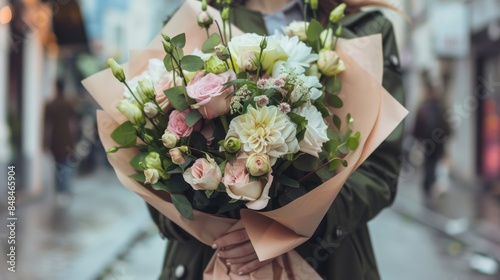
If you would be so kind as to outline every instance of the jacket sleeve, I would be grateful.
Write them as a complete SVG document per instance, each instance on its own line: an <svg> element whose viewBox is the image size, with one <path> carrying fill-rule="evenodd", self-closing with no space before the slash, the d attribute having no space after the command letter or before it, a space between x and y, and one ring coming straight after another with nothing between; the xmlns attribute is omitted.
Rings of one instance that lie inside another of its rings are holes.
<svg viewBox="0 0 500 280"><path fill-rule="evenodd" d="M401 145L403 133L403 124L401 123L396 129L349 178L330 208L311 240L313 243L320 238L339 243L350 233L356 230L360 225L364 225L386 207L392 204L396 194L401 162ZM391 23L379 11L365 16L370 19L364 24L353 29L360 36L376 33L382 33L383 41L384 59L383 87L403 105L404 99L403 85L399 65L399 58L395 39Z"/></svg>

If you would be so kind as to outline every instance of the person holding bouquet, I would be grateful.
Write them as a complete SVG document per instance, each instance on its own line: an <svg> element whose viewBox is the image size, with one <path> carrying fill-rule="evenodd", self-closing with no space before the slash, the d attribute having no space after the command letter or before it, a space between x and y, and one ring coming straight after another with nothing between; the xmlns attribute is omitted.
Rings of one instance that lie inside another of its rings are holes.
<svg viewBox="0 0 500 280"><path fill-rule="evenodd" d="M320 224L315 233L309 240L295 249L322 278L346 280L380 279L370 239L367 223L382 210L392 204L396 193L400 165L401 143L404 128L401 124L349 178ZM191 236L152 207L150 212L162 235L169 239L162 273L159 279L201 279L205 268L217 249L218 255L230 268L232 272L242 275L248 274L269 263L271 259L260 263L245 230L234 231L217 239L211 247L200 242ZM230 18L235 25L245 32L253 32L259 34L268 34L289 25L285 32L300 36L304 31L304 26L289 24L293 21L303 20L303 10L315 2L318 20L323 23L328 22L329 13L342 2L331 0L318 1L282 0L276 1L254 0L233 1ZM373 5L391 7L386 2L374 0L343 0L347 7L347 16L340 21L343 26L341 37L352 38L380 33L382 35L384 60L383 87L401 103L405 102L396 43L391 23L378 11L364 12L360 10L363 6ZM321 183L311 179L308 183L313 187Z"/></svg>

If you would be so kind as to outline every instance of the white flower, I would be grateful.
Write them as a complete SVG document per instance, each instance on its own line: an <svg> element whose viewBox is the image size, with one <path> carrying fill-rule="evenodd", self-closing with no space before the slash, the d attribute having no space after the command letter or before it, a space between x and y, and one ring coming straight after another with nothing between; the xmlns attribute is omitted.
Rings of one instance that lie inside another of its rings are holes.
<svg viewBox="0 0 500 280"><path fill-rule="evenodd" d="M157 169L146 169L144 170L145 180L144 184L155 184L158 182L159 178L159 173Z"/></svg>
<svg viewBox="0 0 500 280"><path fill-rule="evenodd" d="M304 86L310 89L309 97L311 100L315 100L319 98L322 94L321 90L322 86L317 76L313 76L299 75L298 77L304 82Z"/></svg>
<svg viewBox="0 0 500 280"><path fill-rule="evenodd" d="M299 142L300 147L300 151L318 157L318 153L321 151L323 143L329 140L327 136L327 129L328 127L323 118L321 114L316 108L315 106L303 106L292 111L299 115L305 117L308 122L303 140Z"/></svg>
<svg viewBox="0 0 500 280"><path fill-rule="evenodd" d="M228 45L229 50L238 67L242 67L245 63L245 57L247 60L249 56L248 52L252 52L257 59L261 49L260 44L263 38L263 37L253 33L248 33L243 35L234 37L231 40ZM273 65L278 61L283 60L287 60L288 58L287 54L280 45L278 41L271 37L267 37L267 46L264 50L262 54L262 60L263 70L272 69Z"/></svg>
<svg viewBox="0 0 500 280"><path fill-rule="evenodd" d="M280 46L281 46L288 56L288 60L284 61L279 61L274 65L273 70L273 77L279 76L283 68L294 68L296 73L302 73L306 70L304 69L309 67L310 63L316 61L318 57L317 54L312 53L312 49L303 42L299 41L298 37L288 37L277 33L270 38L274 39L279 42Z"/></svg>
<svg viewBox="0 0 500 280"><path fill-rule="evenodd" d="M150 118L151 118L155 117L158 113L158 109L157 109L156 105L151 102L148 102L144 104L144 108L143 109L145 114Z"/></svg>
<svg viewBox="0 0 500 280"><path fill-rule="evenodd" d="M242 144L242 150L248 154L255 153L266 154L270 157L271 165L275 163L277 158L288 153L295 153L299 150L298 142L296 138L296 125L291 121L287 115L282 112L275 106L256 108L250 107L246 114L238 116L231 121L226 138L231 136L238 137Z"/></svg>

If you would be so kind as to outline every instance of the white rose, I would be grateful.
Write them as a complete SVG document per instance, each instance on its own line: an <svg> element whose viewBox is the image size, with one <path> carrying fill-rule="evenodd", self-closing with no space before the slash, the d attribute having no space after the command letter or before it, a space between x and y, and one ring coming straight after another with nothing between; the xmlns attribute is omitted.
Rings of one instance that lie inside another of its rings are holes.
<svg viewBox="0 0 500 280"><path fill-rule="evenodd" d="M329 140L327 136L327 131L328 127L323 118L321 114L316 107L309 105L311 106L303 106L292 111L297 114L301 116L305 117L308 122L306 127L306 131L303 139L299 142L300 151L318 157L318 153L321 151L323 143Z"/></svg>
<svg viewBox="0 0 500 280"><path fill-rule="evenodd" d="M346 70L345 64L343 62L335 51L326 49L322 49L319 53L318 58L318 62L317 62L319 69L324 75L329 76L334 76Z"/></svg>

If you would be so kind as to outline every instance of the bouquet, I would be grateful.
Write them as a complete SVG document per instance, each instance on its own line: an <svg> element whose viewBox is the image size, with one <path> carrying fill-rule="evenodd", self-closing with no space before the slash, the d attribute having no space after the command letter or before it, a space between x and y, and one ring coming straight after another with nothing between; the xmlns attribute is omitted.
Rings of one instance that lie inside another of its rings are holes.
<svg viewBox="0 0 500 280"><path fill-rule="evenodd" d="M187 1L166 26L147 51L139 52L125 68L110 60L111 71L106 70L82 82L105 110L98 112L100 138L108 151L108 157L122 183L140 195L149 203L200 241L209 244L226 232L245 227L260 260L277 257L274 264L260 269L256 275L272 275L276 278L287 279L292 275L299 279L314 279L318 277L312 269L293 249L311 236L347 178L385 138L405 116L405 111L381 86L380 38L371 38L370 50L358 50L356 58L348 55L342 49L356 49L360 44L339 40L335 33L339 33L342 27L336 24L343 15L344 5L331 12L330 23L325 30L317 21L295 23L284 29L287 34L264 37L254 34L243 34L228 24L228 6L224 7L221 18L203 2ZM215 257L206 269L205 279L231 279L227 267ZM126 89L109 82L111 75L124 84ZM313 176L320 179L315 185L307 180ZM127 81L124 69L128 69L133 78ZM205 30L186 22L190 18ZM212 19L223 23L223 28L214 25ZM184 29L180 34L172 32L180 27ZM374 92L370 97L364 92Z"/></svg>

